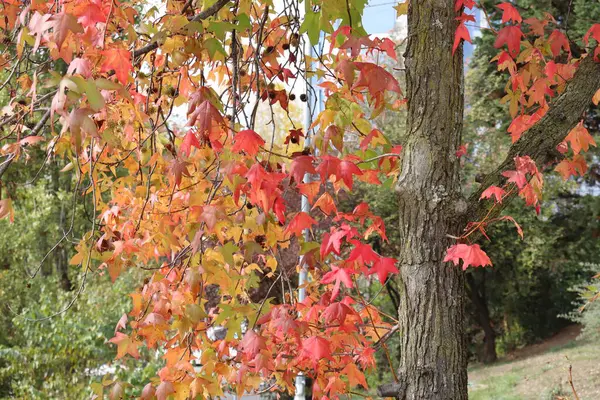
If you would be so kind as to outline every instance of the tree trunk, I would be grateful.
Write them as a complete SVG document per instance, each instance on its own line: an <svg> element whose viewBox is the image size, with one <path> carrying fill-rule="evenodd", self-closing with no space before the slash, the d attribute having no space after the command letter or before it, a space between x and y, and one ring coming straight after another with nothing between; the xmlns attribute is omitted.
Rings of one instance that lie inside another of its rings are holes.
<svg viewBox="0 0 600 400"><path fill-rule="evenodd" d="M398 397L406 399L467 400L466 342L464 332L464 299L465 285L463 273L459 268L442 261L451 242L447 235L454 234L461 229L461 220L467 205L460 195L459 176L459 161L455 153L460 145L463 115L463 82L462 51L451 54L456 23L453 0L420 0L410 2L408 14L408 41L406 53L406 70L408 109L406 137L404 141L402 168L397 187L399 199L400 225L400 286L403 292L398 313L401 339L399 376L401 380Z"/></svg>
<svg viewBox="0 0 600 400"><path fill-rule="evenodd" d="M484 342L482 352L480 356L480 361L486 364L492 363L497 360L496 346L496 334L490 318L486 297L484 291L480 289L479 285L472 273L466 275L471 302L475 310L476 318L484 332Z"/></svg>

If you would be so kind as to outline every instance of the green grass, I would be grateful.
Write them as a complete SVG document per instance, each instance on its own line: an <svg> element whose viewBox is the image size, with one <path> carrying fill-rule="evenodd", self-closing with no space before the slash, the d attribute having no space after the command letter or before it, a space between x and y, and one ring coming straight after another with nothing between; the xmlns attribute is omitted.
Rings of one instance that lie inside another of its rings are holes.
<svg viewBox="0 0 600 400"><path fill-rule="evenodd" d="M470 384L469 397L470 400L487 400L491 399L504 400L520 400L520 397L510 394L513 388L523 379L522 368L517 368L500 376L491 377L483 380L474 385Z"/></svg>
<svg viewBox="0 0 600 400"><path fill-rule="evenodd" d="M575 398L569 382L569 366L572 366L572 374L578 397L582 400L600 400L600 342L571 341L570 342L548 348L541 353L537 353L514 360L502 360L495 364L487 366L476 365L469 369L469 400L555 400L560 398L571 399Z"/></svg>

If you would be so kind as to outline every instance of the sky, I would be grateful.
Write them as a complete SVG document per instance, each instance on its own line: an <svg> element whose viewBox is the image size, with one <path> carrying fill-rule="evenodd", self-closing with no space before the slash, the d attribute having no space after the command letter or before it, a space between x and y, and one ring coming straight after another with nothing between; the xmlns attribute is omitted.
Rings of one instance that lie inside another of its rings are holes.
<svg viewBox="0 0 600 400"><path fill-rule="evenodd" d="M363 18L363 24L366 30L370 34L374 34L387 33L393 28L396 17L396 11L392 8L399 2L390 0L370 0L365 8Z"/></svg>

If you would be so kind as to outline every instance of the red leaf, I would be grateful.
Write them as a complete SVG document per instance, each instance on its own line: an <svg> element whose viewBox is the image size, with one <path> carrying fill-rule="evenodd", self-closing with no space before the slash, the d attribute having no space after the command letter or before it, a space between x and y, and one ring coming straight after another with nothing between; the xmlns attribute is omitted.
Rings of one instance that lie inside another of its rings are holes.
<svg viewBox="0 0 600 400"><path fill-rule="evenodd" d="M516 57L518 55L520 48L520 42L523 35L520 26L506 26L499 31L494 45L495 48L500 48L506 44L509 52L512 57Z"/></svg>
<svg viewBox="0 0 600 400"><path fill-rule="evenodd" d="M460 23L456 30L455 35L453 49L452 51L453 55L460 44L461 40L464 40L470 43L472 43L472 42L469 31L468 30L464 23Z"/></svg>
<svg viewBox="0 0 600 400"><path fill-rule="evenodd" d="M241 349L245 356L249 359L253 359L261 350L266 348L266 344L265 339L260 336L250 328L245 334L243 338L240 342Z"/></svg>
<svg viewBox="0 0 600 400"><path fill-rule="evenodd" d="M374 263L372 268L369 271L368 275L376 273L378 277L381 284L383 285L386 281L389 274L394 274L399 272L395 264L396 264L397 260L393 258L382 257Z"/></svg>
<svg viewBox="0 0 600 400"><path fill-rule="evenodd" d="M502 21L502 23L506 23L512 20L513 21L519 24L522 20L522 18L517 10L512 4L508 3L502 3L496 6L502 10L503 10Z"/></svg>
<svg viewBox="0 0 600 400"><path fill-rule="evenodd" d="M121 84L126 84L130 73L133 69L131 61L131 53L127 49L113 48L108 50L104 50L102 53L104 60L101 67L101 72L107 72L114 70L117 78Z"/></svg>
<svg viewBox="0 0 600 400"><path fill-rule="evenodd" d="M306 173L313 174L317 172L313 165L314 157L310 156L303 156L295 156L291 162L289 175L296 183L300 184L303 180Z"/></svg>
<svg viewBox="0 0 600 400"><path fill-rule="evenodd" d="M485 252L476 244L471 245L463 244L456 244L447 249L447 254L443 261L446 262L452 261L455 265L459 265L459 260L463 259L463 271L471 265L475 267L480 266L492 265L491 261Z"/></svg>
<svg viewBox="0 0 600 400"><path fill-rule="evenodd" d="M259 148L265 144L264 139L253 130L245 130L238 132L235 136L235 142L232 147L231 150L239 153L243 151L250 156L255 156L258 152Z"/></svg>
<svg viewBox="0 0 600 400"><path fill-rule="evenodd" d="M594 38L600 45L600 24L594 24L587 32L584 37L583 40L584 41L586 45L588 45L589 39L590 37Z"/></svg>
<svg viewBox="0 0 600 400"><path fill-rule="evenodd" d="M355 62L354 66L360 70L359 79L353 84L353 89L363 88L367 88L370 94L374 96L382 94L386 91L391 91L401 93L401 90L397 80L388 72L384 68L372 63Z"/></svg>
<svg viewBox="0 0 600 400"><path fill-rule="evenodd" d="M560 54L562 47L566 52L570 53L570 47L569 42L565 34L560 31L556 29L550 34L549 39L550 44L552 52L555 58Z"/></svg>
<svg viewBox="0 0 600 400"><path fill-rule="evenodd" d="M74 33L83 33L83 27L78 23L76 18L73 15L63 12L54 15L51 20L53 23L53 33L54 39L60 51L63 43L67 37L69 32L70 31Z"/></svg>
<svg viewBox="0 0 600 400"><path fill-rule="evenodd" d="M311 359L315 365L319 362L318 361L324 358L331 359L331 351L329 342L325 338L314 336L310 337L302 341L302 353L307 357Z"/></svg>
<svg viewBox="0 0 600 400"><path fill-rule="evenodd" d="M350 275L350 271L346 268L342 268L332 265L331 267L331 271L325 274L321 280L321 284L328 284L334 282L334 288L332 292L331 300L334 300L337 296L339 292L340 287L340 283L343 282L346 287L351 288L353 287L352 279Z"/></svg>
<svg viewBox="0 0 600 400"><path fill-rule="evenodd" d="M347 315L354 315L357 313L351 307L341 302L333 302L323 311L322 315L325 321L325 323L330 324L336 320L340 325L343 325L346 319Z"/></svg>
<svg viewBox="0 0 600 400"><path fill-rule="evenodd" d="M508 182L511 182L516 184L519 189L523 188L527 183L527 181L525 173L521 171L506 171L502 173L502 175L508 178Z"/></svg>
<svg viewBox="0 0 600 400"><path fill-rule="evenodd" d="M502 199L505 193L505 190L499 187L495 186L491 186L482 192L480 199L495 197L497 203L502 203Z"/></svg>
<svg viewBox="0 0 600 400"><path fill-rule="evenodd" d="M350 161L342 160L338 166L336 173L336 177L337 177L336 181L342 180L347 187L352 191L353 183L353 175L362 175L362 172L355 163Z"/></svg>
<svg viewBox="0 0 600 400"><path fill-rule="evenodd" d="M309 229L312 225L316 224L316 220L315 220L308 214L304 212L299 212L289 223L285 230L286 233L291 233L297 236L301 236L303 229Z"/></svg>
<svg viewBox="0 0 600 400"><path fill-rule="evenodd" d="M200 148L201 146L194 132L190 131L188 131L185 136L182 142L180 147L180 151L188 157L191 151L191 147L193 146L197 148Z"/></svg>

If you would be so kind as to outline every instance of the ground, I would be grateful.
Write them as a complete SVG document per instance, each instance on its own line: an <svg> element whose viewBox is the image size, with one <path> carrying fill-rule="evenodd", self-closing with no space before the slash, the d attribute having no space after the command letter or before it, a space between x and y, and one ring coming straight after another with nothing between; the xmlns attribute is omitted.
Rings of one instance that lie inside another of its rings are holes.
<svg viewBox="0 0 600 400"><path fill-rule="evenodd" d="M600 400L600 344L576 340L580 330L579 326L571 326L544 342L521 349L491 366L474 366L469 369L469 400L522 400L535 399L543 400L576 399L569 381L569 366L572 366L573 385L580 400Z"/></svg>

